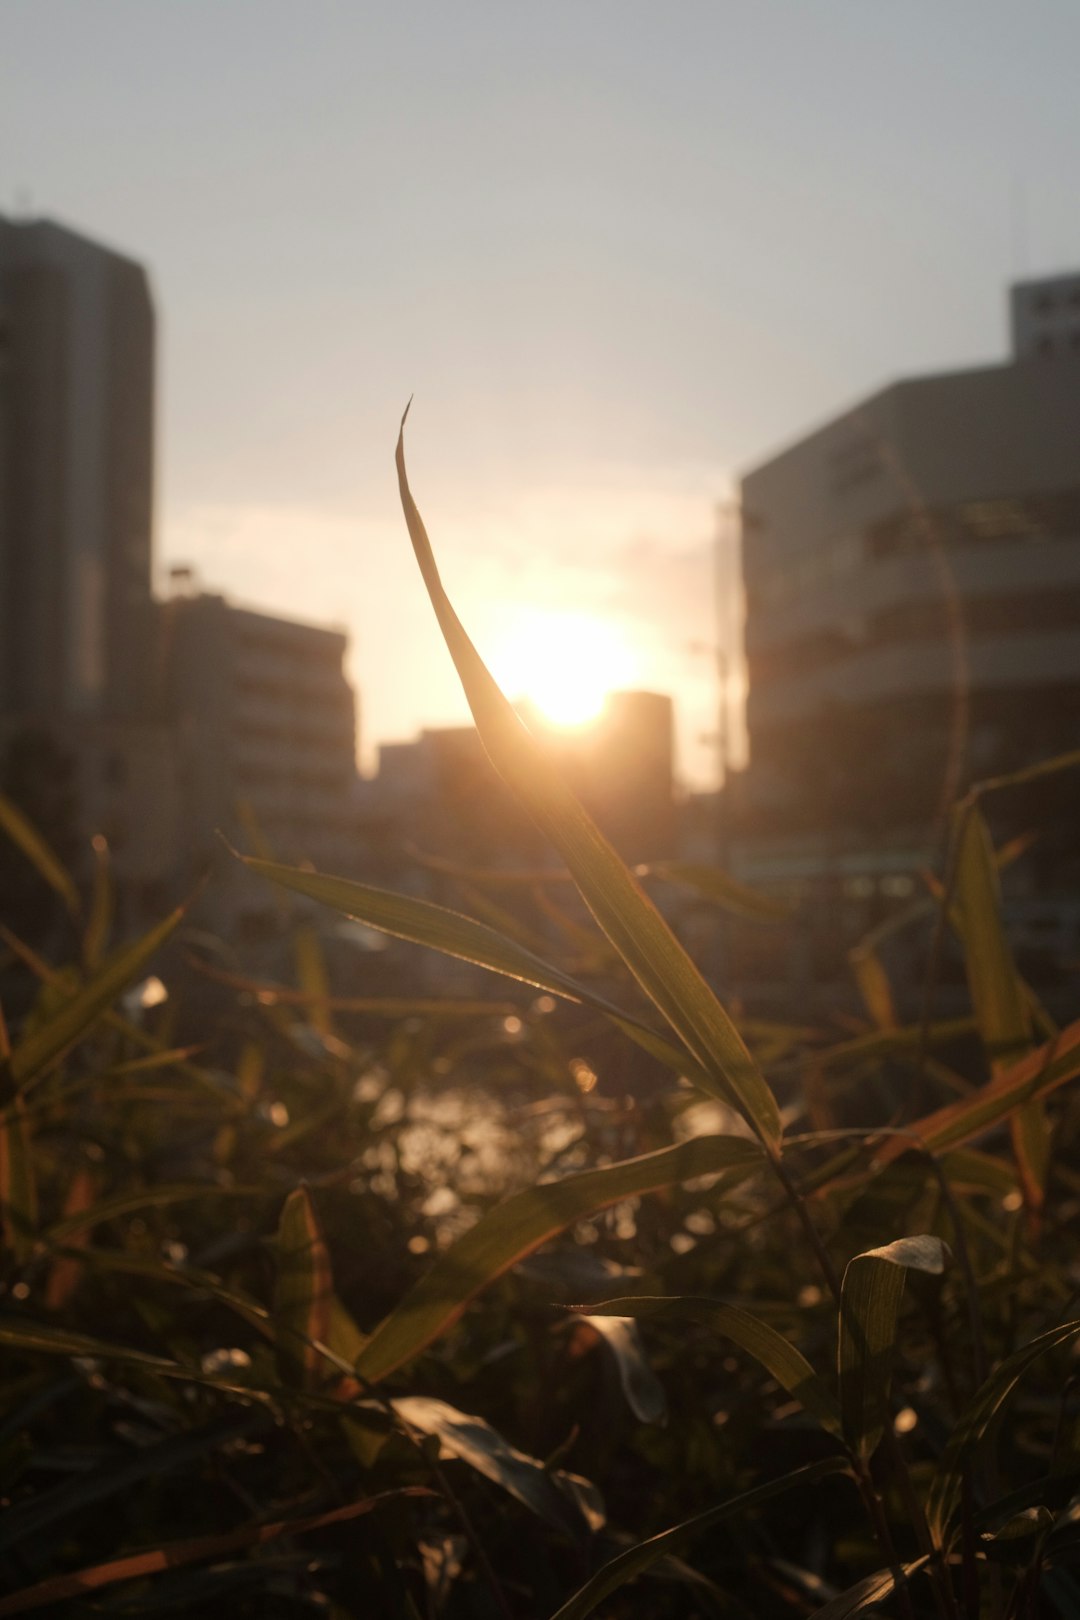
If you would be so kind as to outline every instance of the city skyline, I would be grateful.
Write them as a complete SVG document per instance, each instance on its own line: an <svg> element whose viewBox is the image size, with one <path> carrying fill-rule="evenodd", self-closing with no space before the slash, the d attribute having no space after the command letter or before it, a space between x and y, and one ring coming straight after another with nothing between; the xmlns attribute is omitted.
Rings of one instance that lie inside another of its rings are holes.
<svg viewBox="0 0 1080 1620"><path fill-rule="evenodd" d="M163 328L157 562L194 564L205 586L268 610L346 625L370 770L374 745L466 714L418 582L396 505L391 453L400 407L416 391L409 445L412 478L457 605L483 651L518 606L600 614L634 638L641 657L633 684L673 692L682 718L681 774L711 781L714 755L693 742L715 711L715 673L699 647L713 635L709 554L716 501L729 497L735 473L895 376L995 361L1005 353L1005 287L1013 273L1058 270L1080 261L1080 227L1068 202L1080 144L1070 87L1080 19L1064 4L1041 7L1037 24L1000 4L966 9L929 37L914 14L780 6L754 18L688 5L664 19L642 7L559 8L560 25L476 6L418 12L419 27L368 8L186 7L183 20L166 9L107 3L94 7L0 5L4 33L0 205L57 218L149 265ZM41 123L34 84L49 83L50 120Z"/></svg>

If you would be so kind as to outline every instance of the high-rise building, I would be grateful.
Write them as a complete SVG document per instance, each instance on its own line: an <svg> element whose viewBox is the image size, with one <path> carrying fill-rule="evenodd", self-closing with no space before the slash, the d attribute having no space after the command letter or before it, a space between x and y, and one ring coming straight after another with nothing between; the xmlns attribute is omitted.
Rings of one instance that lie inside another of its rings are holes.
<svg viewBox="0 0 1080 1620"><path fill-rule="evenodd" d="M218 829L237 842L248 840L247 811L276 856L285 860L307 860L326 871L343 871L355 858L356 718L354 696L343 669L346 634L233 606L218 595L176 596L160 606L159 654L164 703L177 728L176 743L184 819L181 858L185 868L204 866L215 849Z"/></svg>
<svg viewBox="0 0 1080 1620"><path fill-rule="evenodd" d="M146 666L152 623L150 575L153 487L154 317L146 271L131 260L48 220L16 221L0 218L0 711L44 719L123 717L140 712L147 691Z"/></svg>
<svg viewBox="0 0 1080 1620"><path fill-rule="evenodd" d="M936 851L945 803L973 781L1080 745L1080 349L1070 334L1080 330L1080 276L1013 289L1014 355L1005 364L902 381L867 399L750 472L742 480L750 764L741 812L743 874L759 880L788 877L796 889L830 881L850 901L897 892ZM1066 843L1049 830L1039 847L1066 859Z"/></svg>

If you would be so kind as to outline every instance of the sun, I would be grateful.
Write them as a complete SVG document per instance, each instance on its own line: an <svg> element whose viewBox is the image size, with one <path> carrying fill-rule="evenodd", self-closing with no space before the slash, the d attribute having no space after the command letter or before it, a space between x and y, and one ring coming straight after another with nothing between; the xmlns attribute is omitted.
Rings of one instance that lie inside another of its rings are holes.
<svg viewBox="0 0 1080 1620"><path fill-rule="evenodd" d="M631 646L614 622L584 612L535 609L520 611L503 627L489 658L492 672L511 701L528 700L555 726L573 727L587 724L599 715L609 694L635 681L637 661Z"/></svg>

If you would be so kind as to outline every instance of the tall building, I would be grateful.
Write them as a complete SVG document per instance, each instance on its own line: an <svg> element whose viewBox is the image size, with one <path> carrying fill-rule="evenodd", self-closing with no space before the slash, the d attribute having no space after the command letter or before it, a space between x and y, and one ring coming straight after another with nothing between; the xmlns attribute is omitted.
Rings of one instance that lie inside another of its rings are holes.
<svg viewBox="0 0 1080 1620"><path fill-rule="evenodd" d="M15 221L0 218L0 711L47 719L136 715L144 705L152 615L150 579L153 489L154 313L145 270L129 259L47 220Z"/></svg>
<svg viewBox="0 0 1080 1620"><path fill-rule="evenodd" d="M935 853L943 805L972 781L1080 745L1080 349L1070 334L1080 329L1080 276L1013 289L1014 353L1009 363L898 382L862 402L748 473L742 483L750 763L741 812L743 872L759 880L788 878L796 889L832 880L849 900L898 891L898 882Z"/></svg>
<svg viewBox="0 0 1080 1620"><path fill-rule="evenodd" d="M176 596L160 605L159 668L165 706L177 728L176 744L184 818L181 857L188 870L205 865L215 850L217 829L239 843L248 838L245 820L248 811L277 859L308 862L328 872L347 870L355 858L356 721L354 696L343 669L347 638L341 631L308 625L233 606L219 595Z"/></svg>

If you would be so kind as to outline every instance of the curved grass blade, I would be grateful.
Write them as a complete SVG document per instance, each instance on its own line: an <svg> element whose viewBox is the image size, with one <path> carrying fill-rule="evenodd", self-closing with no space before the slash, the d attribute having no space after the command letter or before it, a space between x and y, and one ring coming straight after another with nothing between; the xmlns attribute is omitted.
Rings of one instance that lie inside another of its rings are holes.
<svg viewBox="0 0 1080 1620"><path fill-rule="evenodd" d="M764 1157L755 1143L732 1136L702 1136L646 1155L527 1189L492 1209L433 1265L375 1330L356 1362L356 1373L371 1383L379 1382L432 1343L457 1321L475 1296L519 1261L577 1220L613 1203L704 1175L726 1172L734 1179L745 1179L763 1166Z"/></svg>
<svg viewBox="0 0 1080 1620"><path fill-rule="evenodd" d="M588 1307L582 1308L584 1320L602 1340L615 1364L624 1396L631 1410L641 1423L664 1424L667 1418L667 1401L664 1389L649 1363L633 1313L610 1310L602 1304L595 1311Z"/></svg>
<svg viewBox="0 0 1080 1620"><path fill-rule="evenodd" d="M697 863L674 861L662 861L635 867L636 876L674 884L690 889L703 898L740 917L755 921L770 922L789 920L793 914L790 906L740 882L718 867Z"/></svg>
<svg viewBox="0 0 1080 1620"><path fill-rule="evenodd" d="M265 1190L257 1187L222 1187L210 1182L164 1184L115 1195L98 1203L90 1208L62 1218L42 1233L42 1239L47 1245L56 1246L70 1242L74 1234L90 1230L106 1221L150 1208L161 1207L177 1202L214 1197L228 1198L265 1196Z"/></svg>
<svg viewBox="0 0 1080 1620"><path fill-rule="evenodd" d="M37 871L39 875L60 898L71 917L77 920L81 910L78 892L71 876L50 846L19 808L5 795L0 792L0 827Z"/></svg>
<svg viewBox="0 0 1080 1620"><path fill-rule="evenodd" d="M0 1230L4 1246L20 1265L29 1259L35 1246L38 1218L36 1178L29 1121L22 1097L16 1096L7 1109L0 1113Z"/></svg>
<svg viewBox="0 0 1080 1620"><path fill-rule="evenodd" d="M849 1466L842 1456L824 1459L797 1469L779 1478L754 1488L640 1543L609 1561L552 1616L552 1620L583 1620L607 1597L662 1558L676 1552L706 1529L748 1511L802 1484L810 1484L830 1475L849 1472Z"/></svg>
<svg viewBox="0 0 1080 1620"><path fill-rule="evenodd" d="M188 1376L187 1370L173 1360L45 1324L27 1321L13 1315L0 1317L0 1346L36 1352L116 1361L147 1368L173 1376Z"/></svg>
<svg viewBox="0 0 1080 1620"><path fill-rule="evenodd" d="M898 1588L897 1573L902 1574L905 1581L927 1565L929 1558L925 1555L901 1566L897 1571L884 1569L862 1579L820 1608L813 1611L812 1620L849 1620L878 1606Z"/></svg>
<svg viewBox="0 0 1080 1620"><path fill-rule="evenodd" d="M250 857L240 857L253 871L275 883L403 940L439 951L604 1013L630 1038L678 1073L697 1074L698 1068L690 1054L675 1047L665 1037L595 993L581 982L484 923L427 901L382 890L353 881L266 862Z"/></svg>
<svg viewBox="0 0 1080 1620"><path fill-rule="evenodd" d="M985 1435L989 1426L1029 1366L1047 1351L1080 1338L1080 1319L1060 1325L1037 1337L1012 1355L992 1373L962 1415L949 1438L930 1487L927 1504L927 1519L936 1547L944 1547L947 1530L960 1501L962 1479L972 1454Z"/></svg>
<svg viewBox="0 0 1080 1620"><path fill-rule="evenodd" d="M185 914L185 907L179 907L134 943L118 953L58 1009L47 1023L36 1029L13 1049L10 1061L12 1078L17 1086L23 1087L42 1073L83 1037L111 1007L116 998L139 975L176 929Z"/></svg>
<svg viewBox="0 0 1080 1620"><path fill-rule="evenodd" d="M741 1308L712 1298L691 1296L633 1296L572 1308L587 1314L587 1319L604 1316L671 1319L709 1326L747 1352L830 1433L841 1436L840 1411L828 1390L800 1351L772 1327Z"/></svg>
<svg viewBox="0 0 1080 1620"><path fill-rule="evenodd" d="M899 1157L916 1143L931 1151L939 1153L982 1135L1030 1100L1043 1097L1080 1073L1080 1019L1063 1029L1059 1035L1027 1055L977 1091L926 1116L884 1140L875 1148L874 1161L880 1168Z"/></svg>
<svg viewBox="0 0 1080 1620"><path fill-rule="evenodd" d="M981 813L975 805L961 809L956 868L954 920L963 941L969 987L983 1045L990 1060L992 1076L996 1077L1033 1042L1031 1011L1025 989L1016 968L1002 922L1000 884L989 831ZM1049 1130L1041 1100L1026 1101L1011 1118L1012 1137L1026 1200L1033 1210L1042 1206L1049 1159Z"/></svg>
<svg viewBox="0 0 1080 1620"><path fill-rule="evenodd" d="M549 1472L540 1461L516 1449L483 1418L464 1413L442 1400L422 1396L397 1398L389 1403L399 1418L425 1435L437 1435L441 1447L508 1492L532 1512L558 1528L580 1534L583 1528L581 1512L588 1510L587 1526L594 1530L602 1527L605 1517L599 1494L590 1483L572 1475L578 1488L572 1497L559 1487L559 1472ZM583 1498L582 1485L588 1487Z"/></svg>
<svg viewBox="0 0 1080 1620"><path fill-rule="evenodd" d="M283 1208L278 1229L276 1282L274 1309L280 1371L284 1380L305 1389L317 1386L322 1370L322 1356L317 1346L329 1339L333 1294L333 1285L329 1254L310 1192L303 1186L291 1191Z"/></svg>
<svg viewBox="0 0 1080 1620"><path fill-rule="evenodd" d="M186 1564L216 1559L251 1546L260 1546L283 1536L295 1537L364 1515L391 1501L432 1497L436 1494L424 1486L407 1486L385 1491L321 1514L300 1518L248 1525L224 1534L167 1543L148 1550L43 1581L0 1599L0 1617L12 1616L71 1598L79 1599L106 1586L128 1580L144 1578Z"/></svg>
<svg viewBox="0 0 1080 1620"><path fill-rule="evenodd" d="M926 1235L902 1239L853 1257L846 1268L842 1286L838 1353L841 1415L845 1442L865 1461L871 1457L881 1439L889 1419L888 1401L893 1354L906 1271L911 1268L939 1276L947 1263L948 1251L941 1239Z"/></svg>
<svg viewBox="0 0 1080 1620"><path fill-rule="evenodd" d="M410 491L404 462L404 418L396 450L400 497L413 548L436 616L461 680L481 738L496 769L564 860L597 922L640 985L705 1072L706 1088L738 1108L772 1154L778 1155L783 1132L777 1102L730 1018L648 897L572 793L541 743L531 736L489 672L464 629L442 585L426 530Z"/></svg>

